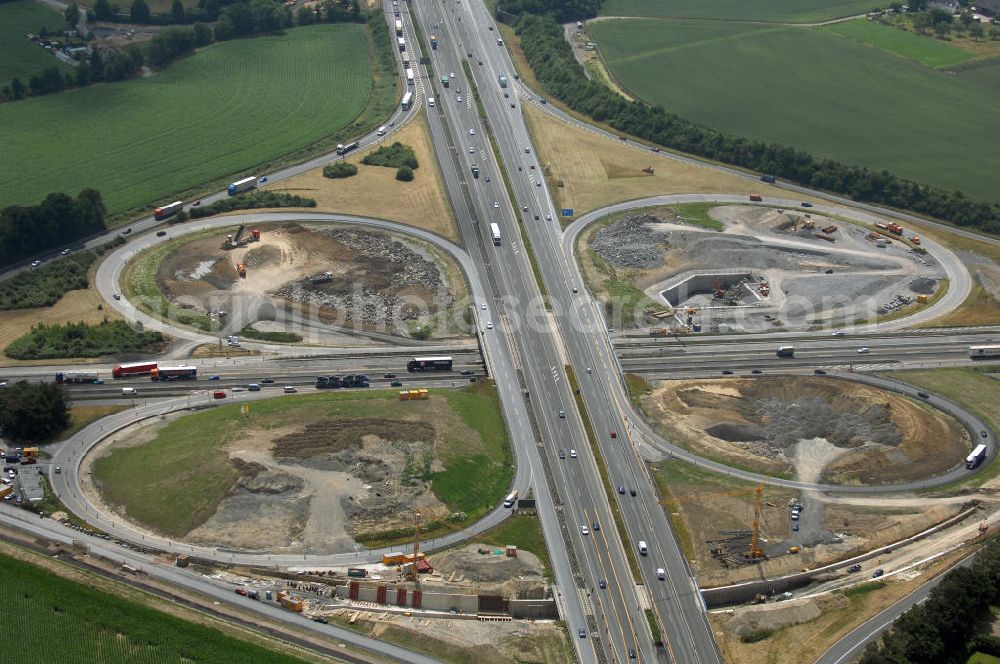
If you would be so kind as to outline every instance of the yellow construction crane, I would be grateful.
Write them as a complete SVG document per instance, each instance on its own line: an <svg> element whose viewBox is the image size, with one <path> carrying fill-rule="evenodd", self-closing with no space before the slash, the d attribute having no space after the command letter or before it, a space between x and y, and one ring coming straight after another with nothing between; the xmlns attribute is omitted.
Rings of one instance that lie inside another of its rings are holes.
<svg viewBox="0 0 1000 664"><path fill-rule="evenodd" d="M759 544L759 535L760 523L762 515L761 505L764 482L761 482L755 489L754 511L752 525L752 531L750 544L750 548L748 553L750 560L756 560L764 557L764 553Z"/></svg>

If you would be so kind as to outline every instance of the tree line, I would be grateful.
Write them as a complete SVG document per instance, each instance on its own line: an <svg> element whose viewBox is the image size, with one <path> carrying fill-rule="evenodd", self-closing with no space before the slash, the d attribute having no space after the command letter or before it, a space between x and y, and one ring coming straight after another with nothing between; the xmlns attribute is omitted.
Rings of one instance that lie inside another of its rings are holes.
<svg viewBox="0 0 1000 664"><path fill-rule="evenodd" d="M173 0L170 13L152 13L146 0L134 0L126 7L107 0L97 0L88 14L92 20L107 22L122 22L134 24L163 25L205 23L221 21L223 35L241 36L256 31L267 32L294 25L292 11L277 0L199 0L198 6L186 9L180 0ZM298 25L307 25L320 22L364 21L368 19L356 2L349 0L326 0L313 6L301 8L298 13ZM75 3L66 11L68 21L72 9L76 7ZM220 41L230 37L217 37Z"/></svg>
<svg viewBox="0 0 1000 664"><path fill-rule="evenodd" d="M826 159L820 159L804 151L774 143L767 143L724 133L697 125L657 106L626 100L602 84L588 79L564 37L562 27L552 15L523 14L515 28L528 62L546 92L559 99L572 109L616 129L669 148L776 176L814 188L845 195L855 200L910 210L962 226L1000 234L1000 203L968 200L961 191L948 192L902 179L884 170L879 172Z"/></svg>
<svg viewBox="0 0 1000 664"><path fill-rule="evenodd" d="M98 233L105 230L106 208L99 192L89 188L81 191L75 199L64 193L51 193L37 206L11 206L0 210L0 264L9 265L46 251Z"/></svg>
<svg viewBox="0 0 1000 664"><path fill-rule="evenodd" d="M596 16L603 0L510 0L499 4L497 11L515 15L531 14L538 15L549 15L559 22L565 22L590 18Z"/></svg>
<svg viewBox="0 0 1000 664"><path fill-rule="evenodd" d="M948 573L937 587L932 590L926 601L911 608L897 620L892 630L882 637L881 642L869 644L858 664L957 664L966 662L971 655L978 651L995 656L1000 655L1000 639L989 635L989 624L993 619L990 607L1000 602L1000 543L994 538L976 556L974 563L969 567L956 568Z"/></svg>
<svg viewBox="0 0 1000 664"><path fill-rule="evenodd" d="M164 340L162 333L155 331L145 331L131 327L127 322L119 320L111 321L105 320L94 326L82 322L50 325L37 324L29 332L10 343L3 352L9 357L22 360L97 357L127 353L141 353L157 351Z"/></svg>
<svg viewBox="0 0 1000 664"><path fill-rule="evenodd" d="M69 425L71 401L68 390L64 387L53 382L35 382L19 381L0 391L0 431L4 436L16 441L25 442L44 441L52 439Z"/></svg>
<svg viewBox="0 0 1000 664"><path fill-rule="evenodd" d="M224 41L260 34L278 32L297 24L301 26L319 23L366 22L368 17L360 12L356 4L331 0L327 0L314 6L301 8L296 16L278 0L255 0L231 2L223 6L215 0L201 0L200 6L183 15L183 19L165 23L194 23L189 26L175 25L155 33L145 53L138 45L130 44L119 51L93 49L86 61L80 63L73 73L63 73L56 67L47 68L24 83L18 76L0 89L0 102L12 101L59 92L76 87L83 87L96 82L117 82L138 76L144 65L161 68L178 58L217 41ZM110 6L106 0L99 0L91 12L96 20L158 23L148 13L144 0L135 0L131 10L147 17L147 21L133 21L116 6ZM66 8L65 17L68 25L75 25L79 9L75 3ZM183 6L175 0L174 7L183 11ZM203 21L214 21L214 27Z"/></svg>

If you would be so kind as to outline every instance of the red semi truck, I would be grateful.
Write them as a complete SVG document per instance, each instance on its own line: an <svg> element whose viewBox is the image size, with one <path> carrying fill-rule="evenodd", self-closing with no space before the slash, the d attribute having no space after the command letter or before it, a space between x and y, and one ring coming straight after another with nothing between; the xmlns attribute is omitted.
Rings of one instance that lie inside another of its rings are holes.
<svg viewBox="0 0 1000 664"><path fill-rule="evenodd" d="M157 369L157 362L137 362L118 365L114 366L112 370L113 377L117 379L150 374L153 370Z"/></svg>

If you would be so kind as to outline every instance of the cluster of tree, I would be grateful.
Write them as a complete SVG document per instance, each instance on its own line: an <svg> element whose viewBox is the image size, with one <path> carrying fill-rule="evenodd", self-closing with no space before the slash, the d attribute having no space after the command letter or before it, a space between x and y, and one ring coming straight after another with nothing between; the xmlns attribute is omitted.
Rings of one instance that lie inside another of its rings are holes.
<svg viewBox="0 0 1000 664"><path fill-rule="evenodd" d="M213 39L212 28L202 23L198 23L190 28L176 26L167 28L156 33L149 44L147 56L150 66L161 67L176 58L191 52L196 48L210 44Z"/></svg>
<svg viewBox="0 0 1000 664"><path fill-rule="evenodd" d="M884 636L881 643L870 644L860 660L860 664L938 664L963 663L977 650L989 652L998 650L998 639L976 633L992 619L990 607L1000 601L1000 544L994 539L978 553L973 564L969 568L961 567L949 572L924 603L916 605L899 618L891 631Z"/></svg>
<svg viewBox="0 0 1000 664"><path fill-rule="evenodd" d="M390 145L384 145L377 150L367 155L362 159L362 163L367 165L399 168L405 166L415 170L419 166L412 147L396 141Z"/></svg>
<svg viewBox="0 0 1000 664"><path fill-rule="evenodd" d="M252 325L248 325L241 330L239 334L246 338L258 340L285 343L295 343L303 341L303 337L297 333L276 331L269 332L265 332L255 329Z"/></svg>
<svg viewBox="0 0 1000 664"><path fill-rule="evenodd" d="M52 382L34 382L20 381L0 391L0 429L4 436L19 442L33 442L50 440L69 426L71 401L67 388Z"/></svg>
<svg viewBox="0 0 1000 664"><path fill-rule="evenodd" d="M968 2L961 3L963 7L956 20L954 14L939 7L928 8L928 0L915 0L907 4L908 11L903 19L896 18L902 10L904 4L897 2L890 3L890 12L882 14L880 21L887 23L897 23L902 19L903 25L910 24L918 33L925 34L934 33L937 37L942 39L951 34L966 34L974 40L980 41L986 33L986 27L974 17ZM990 39L1000 39L1000 28L993 24L989 29Z"/></svg>
<svg viewBox="0 0 1000 664"><path fill-rule="evenodd" d="M356 165L351 163L341 161L326 165L323 170L323 175L328 178L335 179L351 177L358 173L358 169Z"/></svg>
<svg viewBox="0 0 1000 664"><path fill-rule="evenodd" d="M0 288L0 310L25 309L52 306L69 290L82 289L89 287L88 274L89 268L97 258L111 248L125 242L124 238L118 236L114 241L95 249L78 252L33 270L20 273L4 282Z"/></svg>
<svg viewBox="0 0 1000 664"><path fill-rule="evenodd" d="M726 134L697 125L657 106L626 100L603 85L588 79L563 36L563 28L553 17L525 14L517 23L516 29L528 62L544 88L574 110L617 129L670 148L757 171L764 172L811 187L846 195L856 200L910 210L949 221L963 227L973 227L990 233L1000 233L1000 203L967 200L961 192L947 192L901 179L886 171L876 172L826 159L819 159L804 151Z"/></svg>
<svg viewBox="0 0 1000 664"><path fill-rule="evenodd" d="M196 218L209 216L225 212L244 209L302 207L317 207L314 199L286 193L265 191L252 191L254 192L239 195L220 200L210 205L191 208L190 216Z"/></svg>
<svg viewBox="0 0 1000 664"><path fill-rule="evenodd" d="M53 193L48 195L40 205L27 207L13 206L0 210L0 264L9 265L41 252L96 234L106 229L105 221L106 209L100 194L94 189L83 189L75 199L63 193Z"/></svg>
<svg viewBox="0 0 1000 664"><path fill-rule="evenodd" d="M93 19L100 21L160 25L204 23L222 21L222 35L242 36L254 32L269 32L289 27L293 24L291 11L279 0L200 0L197 7L186 9L180 0L173 0L170 13L152 13L146 0L132 0L127 8L112 3L108 0L97 0L91 12ZM302 7L297 16L299 25L310 25L315 23L360 22L367 20L357 3L350 0L325 0L312 7ZM66 10L67 21L75 24L75 7L75 3ZM221 41L232 37L216 36Z"/></svg>
<svg viewBox="0 0 1000 664"><path fill-rule="evenodd" d="M542 15L549 15L559 22L564 22L596 17L603 0L508 0L499 3L498 10L508 14L517 15L527 14Z"/></svg>
<svg viewBox="0 0 1000 664"><path fill-rule="evenodd" d="M83 322L51 325L40 324L33 327L31 331L11 343L5 350L5 354L12 358L21 360L90 357L96 357L126 353L153 352L164 341L161 332L148 332L134 329L125 321L110 321L106 320L97 325L90 325Z"/></svg>

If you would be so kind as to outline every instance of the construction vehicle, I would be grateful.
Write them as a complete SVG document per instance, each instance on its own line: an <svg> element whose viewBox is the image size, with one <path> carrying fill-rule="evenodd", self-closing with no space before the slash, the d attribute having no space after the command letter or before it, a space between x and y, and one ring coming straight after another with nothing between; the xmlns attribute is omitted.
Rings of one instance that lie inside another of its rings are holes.
<svg viewBox="0 0 1000 664"><path fill-rule="evenodd" d="M910 241L914 244L920 246L921 244L921 240L919 236L914 235L910 237Z"/></svg>
<svg viewBox="0 0 1000 664"><path fill-rule="evenodd" d="M239 275L239 277L244 278L246 277L246 268L244 264L242 263L237 263L237 264L236 268Z"/></svg>
<svg viewBox="0 0 1000 664"><path fill-rule="evenodd" d="M654 168L648 166L641 169L642 172L652 175L655 173Z"/></svg>
<svg viewBox="0 0 1000 664"><path fill-rule="evenodd" d="M826 235L822 233L814 233L815 237L832 243L837 240L829 235Z"/></svg>
<svg viewBox="0 0 1000 664"><path fill-rule="evenodd" d="M830 234L836 232L838 227L835 225L830 225L821 229L823 233Z"/></svg>
<svg viewBox="0 0 1000 664"><path fill-rule="evenodd" d="M903 235L904 231L903 227L897 224L892 222L885 224L880 222L876 222L875 225L878 229L901 236Z"/></svg>
<svg viewBox="0 0 1000 664"><path fill-rule="evenodd" d="M752 202L761 202L763 197L759 194L750 194L748 199Z"/></svg>

